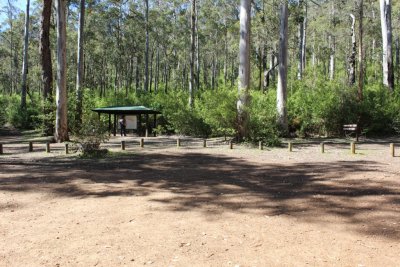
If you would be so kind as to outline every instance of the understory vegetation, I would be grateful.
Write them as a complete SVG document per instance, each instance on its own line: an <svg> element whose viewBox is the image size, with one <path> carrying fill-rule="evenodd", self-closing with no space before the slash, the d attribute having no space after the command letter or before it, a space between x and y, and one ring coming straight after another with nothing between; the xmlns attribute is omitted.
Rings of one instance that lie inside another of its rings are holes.
<svg viewBox="0 0 400 267"><path fill-rule="evenodd" d="M368 135L389 135L398 133L400 118L400 96L396 93L389 93L387 89L379 85L366 86L364 92L364 98L362 102L357 101L357 89L353 87L343 87L332 82L318 82L311 87L299 82L293 82L289 87L287 104L289 129L292 137L341 136L343 124L357 123L361 124ZM78 135L85 129L85 135L91 131L97 131L107 123L108 117L103 116L103 126L96 124L98 117L91 109L96 107L132 105L143 105L153 108L162 112L158 119L158 124L155 130L158 134L179 134L203 137L218 136L234 136L236 127L236 103L237 95L236 88L222 88L215 90L197 91L193 110L187 105L188 93L182 90L172 90L167 93L161 91L152 94L143 92L131 93L126 96L125 91L101 97L93 91L85 88L83 123L84 127L74 130L74 112L69 113L69 123L72 132ZM267 144L272 145L279 143L279 134L276 122L276 90L271 89L266 92L251 90L250 121L250 133L249 142L263 141ZM0 95L0 101L3 108L0 112L0 124L8 123L18 128L33 129L41 129L45 121L55 120L52 112L41 116L44 107L39 95L34 94L27 102L35 102L35 106L30 104L24 112L19 108L18 95ZM75 104L72 97L69 102L69 110L73 111Z"/></svg>

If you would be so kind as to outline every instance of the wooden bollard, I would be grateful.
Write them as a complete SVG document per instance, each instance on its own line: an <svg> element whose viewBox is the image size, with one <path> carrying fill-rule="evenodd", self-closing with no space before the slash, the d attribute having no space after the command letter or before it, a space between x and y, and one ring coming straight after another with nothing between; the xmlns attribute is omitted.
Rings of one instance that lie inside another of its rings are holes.
<svg viewBox="0 0 400 267"><path fill-rule="evenodd" d="M395 147L394 143L391 143L390 146L390 152L392 157L395 157Z"/></svg>
<svg viewBox="0 0 400 267"><path fill-rule="evenodd" d="M148 137L149 134L148 129L147 127L145 130L145 137Z"/></svg>
<svg viewBox="0 0 400 267"><path fill-rule="evenodd" d="M0 155L3 154L3 145L4 144L0 143Z"/></svg>
<svg viewBox="0 0 400 267"><path fill-rule="evenodd" d="M121 150L125 150L125 141L121 141Z"/></svg>
<svg viewBox="0 0 400 267"><path fill-rule="evenodd" d="M351 147L351 154L356 154L356 149L355 142L351 142L350 149Z"/></svg>
<svg viewBox="0 0 400 267"><path fill-rule="evenodd" d="M263 142L261 141L259 141L259 150L263 150Z"/></svg>
<svg viewBox="0 0 400 267"><path fill-rule="evenodd" d="M46 144L46 153L50 153L51 152L50 149L50 144L48 141Z"/></svg>
<svg viewBox="0 0 400 267"><path fill-rule="evenodd" d="M29 152L33 152L33 142L30 141L29 144Z"/></svg>
<svg viewBox="0 0 400 267"><path fill-rule="evenodd" d="M181 141L178 137L177 142L177 147L180 147L181 145Z"/></svg>
<svg viewBox="0 0 400 267"><path fill-rule="evenodd" d="M69 144L67 143L65 143L65 154L68 154L69 152Z"/></svg>
<svg viewBox="0 0 400 267"><path fill-rule="evenodd" d="M230 140L229 145L230 149L233 149L233 142L231 141Z"/></svg>
<svg viewBox="0 0 400 267"><path fill-rule="evenodd" d="M325 144L323 142L321 144L320 143L321 153L325 153Z"/></svg>
<svg viewBox="0 0 400 267"><path fill-rule="evenodd" d="M293 148L293 145L290 141L288 144L288 151L291 152L292 152Z"/></svg>
<svg viewBox="0 0 400 267"><path fill-rule="evenodd" d="M203 139L203 148L206 148L207 146L207 140L205 139Z"/></svg>
<svg viewBox="0 0 400 267"><path fill-rule="evenodd" d="M144 138L141 138L140 141L140 147L143 148L144 146Z"/></svg>

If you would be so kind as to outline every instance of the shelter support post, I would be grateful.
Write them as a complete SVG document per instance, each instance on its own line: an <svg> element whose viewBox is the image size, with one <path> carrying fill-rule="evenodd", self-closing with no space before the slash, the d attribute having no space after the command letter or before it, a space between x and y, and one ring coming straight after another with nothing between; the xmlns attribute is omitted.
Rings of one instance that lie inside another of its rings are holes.
<svg viewBox="0 0 400 267"><path fill-rule="evenodd" d="M116 130L117 126L116 125L117 121L116 114L114 114L114 124L113 131L113 135L116 136Z"/></svg>
<svg viewBox="0 0 400 267"><path fill-rule="evenodd" d="M156 136L156 131L154 129L156 129L157 123L157 114L154 114L153 122L153 133L155 138Z"/></svg>
<svg viewBox="0 0 400 267"><path fill-rule="evenodd" d="M149 131L149 117L147 113L145 116L146 122L145 137L148 137Z"/></svg>
<svg viewBox="0 0 400 267"><path fill-rule="evenodd" d="M141 136L141 114L139 114L137 115L138 121L137 130L138 136Z"/></svg>
<svg viewBox="0 0 400 267"><path fill-rule="evenodd" d="M111 134L111 114L107 114L109 115L108 126L108 130L110 136Z"/></svg>

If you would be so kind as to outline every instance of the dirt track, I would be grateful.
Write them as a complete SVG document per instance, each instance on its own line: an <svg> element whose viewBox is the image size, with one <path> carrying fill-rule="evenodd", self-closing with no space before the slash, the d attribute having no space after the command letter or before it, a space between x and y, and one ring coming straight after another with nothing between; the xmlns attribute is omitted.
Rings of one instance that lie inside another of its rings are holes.
<svg viewBox="0 0 400 267"><path fill-rule="evenodd" d="M90 160L61 155L62 147L48 155L41 148L30 154L24 153L24 147L5 148L6 155L0 156L0 266L200 266L400 266L400 157L390 158L387 145L363 145L356 155L350 155L347 146L334 145L326 148L327 153L320 154L318 146L296 147L293 153L278 149L260 151L241 147L230 150L226 147L202 148L149 147L144 149L131 147L108 158ZM113 148L118 151L118 139Z"/></svg>

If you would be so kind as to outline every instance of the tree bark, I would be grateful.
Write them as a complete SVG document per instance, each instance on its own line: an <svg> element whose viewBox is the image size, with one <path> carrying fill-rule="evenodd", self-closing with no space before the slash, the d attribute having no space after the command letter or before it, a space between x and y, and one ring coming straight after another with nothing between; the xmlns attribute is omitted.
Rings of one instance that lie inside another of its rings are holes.
<svg viewBox="0 0 400 267"><path fill-rule="evenodd" d="M306 66L306 47L307 37L306 33L307 27L307 20L308 12L307 3L305 3L305 13L303 23L303 29L302 42L301 57L301 61L303 73L304 73Z"/></svg>
<svg viewBox="0 0 400 267"><path fill-rule="evenodd" d="M336 50L335 37L331 35L329 35L330 51L329 69L329 79L332 80L334 79L335 75L335 54Z"/></svg>
<svg viewBox="0 0 400 267"><path fill-rule="evenodd" d="M298 18L298 45L299 49L298 56L299 59L298 64L298 72L297 77L300 81L301 80L303 76L303 72L305 67L305 55L306 35L305 37L306 31L306 11L304 11L304 2L303 0L299 0L299 3L298 3L300 11L300 18Z"/></svg>
<svg viewBox="0 0 400 267"><path fill-rule="evenodd" d="M249 115L248 114L248 110L250 100L249 98L250 76L250 40L251 18L251 0L241 0L240 9L240 32L239 55L239 75L238 98L237 104L238 122L238 138L240 142L249 135L248 126Z"/></svg>
<svg viewBox="0 0 400 267"><path fill-rule="evenodd" d="M190 60L190 72L189 93L189 107L192 109L194 105L194 90L195 84L194 73L195 55L196 45L195 47L196 37L195 31L196 25L196 0L191 0L191 39Z"/></svg>
<svg viewBox="0 0 400 267"><path fill-rule="evenodd" d="M355 79L356 51L356 45L355 26L355 16L352 14L350 14L350 16L352 20L351 31L352 43L351 50L351 54L349 58L349 83L350 85L354 85L355 83Z"/></svg>
<svg viewBox="0 0 400 267"><path fill-rule="evenodd" d="M359 61L359 68L358 87L358 100L361 101L363 100L363 95L364 75L364 60L363 39L363 0L358 0L359 22L359 36L358 41L359 39L359 49L358 53Z"/></svg>
<svg viewBox="0 0 400 267"><path fill-rule="evenodd" d="M288 132L287 113L286 103L287 95L287 65L288 43L288 7L286 2L281 4L280 9L281 9L280 20L280 28L279 51L279 62L278 75L277 98L277 121L281 131L284 135Z"/></svg>
<svg viewBox="0 0 400 267"><path fill-rule="evenodd" d="M84 32L85 10L85 0L81 0L80 5L80 17L79 21L78 42L77 63L77 67L76 90L76 118L75 116L76 122L76 127L80 127L82 120L82 97L83 99L82 89L84 70Z"/></svg>
<svg viewBox="0 0 400 267"><path fill-rule="evenodd" d="M43 0L43 6L41 19L41 23L40 44L40 55L42 71L43 96L44 104L44 108L43 112L46 117L51 111L50 107L53 101L53 80L52 61L50 45L50 24L51 16L52 0ZM52 122L50 122L46 119L44 123L44 130L46 135L51 135L55 132L53 130L54 126Z"/></svg>
<svg viewBox="0 0 400 267"><path fill-rule="evenodd" d="M21 92L21 109L26 109L26 105L27 85L28 63L28 59L29 39L29 18L30 0L27 0L26 7L25 19L24 40L23 60L22 71Z"/></svg>
<svg viewBox="0 0 400 267"><path fill-rule="evenodd" d="M383 47L382 51L383 57L382 65L383 69L383 84L388 87L389 91L393 92L394 88L394 71L393 67L392 44L392 36L391 13L391 0L380 0L381 21L382 35L382 43Z"/></svg>
<svg viewBox="0 0 400 267"><path fill-rule="evenodd" d="M400 50L399 37L397 36L395 44L395 57L396 61L395 62L397 84L399 84L400 76Z"/></svg>
<svg viewBox="0 0 400 267"><path fill-rule="evenodd" d="M56 112L56 117L55 140L58 142L63 142L69 140L68 134L67 111L67 87L66 78L67 74L66 57L66 0L56 0L56 10L57 14L56 18L57 22L57 79L56 102L57 107Z"/></svg>
<svg viewBox="0 0 400 267"><path fill-rule="evenodd" d="M147 93L148 90L149 84L149 16L149 1L147 0L145 0L145 26L146 34L145 53L145 76L144 89Z"/></svg>
<svg viewBox="0 0 400 267"><path fill-rule="evenodd" d="M18 75L14 75L15 59L14 35L14 29L13 24L14 20L13 15L13 8L12 1L8 0L8 8L7 12L9 24L10 30L9 28L10 34L10 83L10 91L9 89L10 96L14 91L18 90L14 87L16 87L16 76Z"/></svg>
<svg viewBox="0 0 400 267"><path fill-rule="evenodd" d="M200 90L200 68L201 70L200 61L200 51L199 40L199 36L198 17L198 8L196 8L196 20L195 27L196 37L196 89L199 90Z"/></svg>

